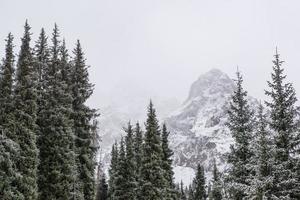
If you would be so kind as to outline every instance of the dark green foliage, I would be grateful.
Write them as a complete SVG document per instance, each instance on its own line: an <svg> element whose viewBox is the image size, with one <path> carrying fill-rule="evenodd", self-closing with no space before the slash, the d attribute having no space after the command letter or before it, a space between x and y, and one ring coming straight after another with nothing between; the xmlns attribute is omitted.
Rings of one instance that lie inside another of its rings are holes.
<svg viewBox="0 0 300 200"><path fill-rule="evenodd" d="M166 124L163 124L162 131L162 149L163 153L162 160L162 167L165 173L164 178L165 176L166 182L165 190L166 188L165 197L166 200L177 199L177 196L175 188L174 179L173 181L174 174L172 165L173 159L172 161L173 152L170 148L169 145L169 141L168 136L169 138L169 133L166 127Z"/></svg>
<svg viewBox="0 0 300 200"><path fill-rule="evenodd" d="M18 169L16 165L17 163L19 147L15 141L16 137L14 129L15 125L14 117L13 113L14 109L13 104L13 87L14 65L13 42L13 37L11 33L9 33L6 42L5 57L1 66L0 75L0 199L23 199L23 195L19 192L16 186L19 177L18 174Z"/></svg>
<svg viewBox="0 0 300 200"><path fill-rule="evenodd" d="M292 157L292 153L295 147L295 136L294 132L297 131L296 120L295 121L296 113L295 103L297 100L296 95L293 87L291 83L285 83L285 78L284 71L282 67L283 62L280 59L276 49L275 59L273 61L272 81L268 81L269 89L266 93L272 100L266 103L271 112L271 116L270 127L274 133L275 154L274 181L274 187L272 190L272 194L278 198L300 198L300 184L299 179L297 180L297 173L296 160Z"/></svg>
<svg viewBox="0 0 300 200"><path fill-rule="evenodd" d="M141 186L142 182L141 173L142 157L143 153L142 151L143 141L143 135L142 131L138 122L137 121L134 131L134 144L135 162L135 170L136 188L136 199L141 199Z"/></svg>
<svg viewBox="0 0 300 200"><path fill-rule="evenodd" d="M250 143L252 138L253 124L253 112L250 108L247 98L247 93L242 86L243 80L240 72L237 72L236 89L233 94L232 99L230 103L230 107L228 111L228 121L227 125L231 132L233 139L234 137L235 144L231 146L231 151L228 156L228 162L232 165L229 171L228 181L230 182L230 191L232 198L236 200L242 200L245 196L245 191L249 185L248 181L251 174L250 172L249 163L251 158L253 154L250 147Z"/></svg>
<svg viewBox="0 0 300 200"><path fill-rule="evenodd" d="M38 150L36 146L36 136L35 132L36 128L37 98L36 87L36 71L34 68L32 52L30 45L31 36L30 27L26 21L24 29L25 28L18 60L17 67L16 81L14 103L14 116L17 123L15 127L16 135L16 141L20 147L20 153L17 165L21 176L18 186L20 191L24 196L25 199L33 200L37 198L37 176L38 154Z"/></svg>
<svg viewBox="0 0 300 200"><path fill-rule="evenodd" d="M94 174L96 164L95 159L97 149L94 145L94 138L92 132L93 126L91 120L96 116L95 111L87 106L86 102L92 94L93 90L93 85L89 81L88 68L85 62L84 54L79 41L78 40L76 46L73 52L74 53L74 57L72 61L72 76L71 80L72 84L73 110L72 118L74 123L74 131L76 139L75 141L76 147L77 160L77 164L79 172L79 182L82 184L84 197L85 200L93 200L95 195L94 189L95 187Z"/></svg>
<svg viewBox="0 0 300 200"><path fill-rule="evenodd" d="M204 200L208 197L207 196L205 188L205 179L204 168L199 164L197 168L196 176L193 181L192 186L193 200Z"/></svg>
<svg viewBox="0 0 300 200"><path fill-rule="evenodd" d="M118 147L117 143L115 143L112 147L111 156L111 160L109 172L109 191L108 195L110 200L116 199L114 198L115 192L115 182L117 174L117 170L119 154Z"/></svg>
<svg viewBox="0 0 300 200"><path fill-rule="evenodd" d="M122 139L120 143L120 147L118 159L118 163L116 167L116 171L114 179L115 179L114 184L114 188L113 199L116 200L127 200L126 188L127 184L126 184L127 182L126 177L127 179L126 157L125 146L123 138Z"/></svg>
<svg viewBox="0 0 300 200"><path fill-rule="evenodd" d="M126 190L124 194L124 196L125 198L135 200L136 198L136 186L137 188L136 179L136 164L135 159L134 144L133 131L132 126L129 121L127 128L126 127L125 131L127 134L125 138L126 150L126 158L125 156L126 164L125 168L126 172Z"/></svg>
<svg viewBox="0 0 300 200"><path fill-rule="evenodd" d="M179 190L179 200L187 200L187 197L186 192L184 188L183 182L181 181L179 188L180 192Z"/></svg>
<svg viewBox="0 0 300 200"><path fill-rule="evenodd" d="M105 172L104 174L103 169L101 163L99 163L98 168L97 181L96 198L95 200L108 200L108 184L106 183Z"/></svg>
<svg viewBox="0 0 300 200"><path fill-rule="evenodd" d="M144 138L143 153L141 172L142 180L143 180L142 187L142 199L147 200L158 200L162 199L166 191L165 188L166 180L164 177L165 173L161 166L162 160L162 154L163 156L161 141L160 131L157 118L156 117L156 112L151 101L148 109L147 120L145 125L146 129Z"/></svg>
<svg viewBox="0 0 300 200"><path fill-rule="evenodd" d="M211 199L214 200L222 200L222 186L220 178L221 179L219 172L217 168L216 161L214 160L213 176L211 194Z"/></svg>
<svg viewBox="0 0 300 200"><path fill-rule="evenodd" d="M72 97L66 81L62 75L65 62L67 64L66 57L61 56L59 41L59 31L56 25L54 27L52 39L52 45L50 51L49 67L45 70L45 92L44 94L47 101L40 111L41 120L39 124L41 133L39 139L40 154L39 177L39 199L43 200L50 199L74 199L75 197L80 200L80 195L76 190L76 175L74 145L74 136L72 130L73 123L70 118L72 113Z"/></svg>

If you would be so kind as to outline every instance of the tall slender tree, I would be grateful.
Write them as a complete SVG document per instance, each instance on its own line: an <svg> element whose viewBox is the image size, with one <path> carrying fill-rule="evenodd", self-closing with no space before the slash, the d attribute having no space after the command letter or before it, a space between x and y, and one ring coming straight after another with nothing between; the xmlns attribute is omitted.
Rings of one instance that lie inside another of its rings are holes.
<svg viewBox="0 0 300 200"><path fill-rule="evenodd" d="M40 153L39 178L39 199L81 199L82 195L76 190L74 185L76 179L74 167L75 165L75 155L73 146L74 144L74 136L72 130L73 123L71 119L70 119L72 111L72 96L68 87L67 81L63 79L62 72L65 66L64 65L67 61L61 55L60 49L59 32L57 25L55 25L52 37L52 45L50 51L49 67L47 69L45 79L45 99L47 99L45 106L41 111L40 115L42 119L40 126L41 128L41 134L39 139Z"/></svg>
<svg viewBox="0 0 300 200"><path fill-rule="evenodd" d="M211 198L213 200L222 200L223 196L222 198L222 186L220 178L220 174L217 167L216 160L214 160L213 167L213 178L212 183Z"/></svg>
<svg viewBox="0 0 300 200"><path fill-rule="evenodd" d="M125 161L126 159L126 164L125 168L126 172L126 189L124 195L125 198L135 200L136 198L136 186L137 188L136 179L136 166L134 150L134 139L133 134L134 132L132 126L129 122L126 128L125 127L125 131L127 134L125 138L126 152Z"/></svg>
<svg viewBox="0 0 300 200"><path fill-rule="evenodd" d="M19 184L19 188L25 199L35 200L37 197L37 177L38 155L38 150L36 144L36 133L35 135L36 127L37 101L36 85L37 74L34 68L32 50L30 46L31 37L30 28L26 20L24 34L22 38L22 42L17 65L16 81L14 103L14 117L17 122L15 127L16 133L16 141L20 147L20 154L17 165L21 176Z"/></svg>
<svg viewBox="0 0 300 200"><path fill-rule="evenodd" d="M165 173L166 184L165 188L166 190L165 199L168 200L168 199L173 200L178 198L175 187L174 180L173 181L174 174L172 165L173 161L172 159L173 153L169 146L169 133L167 129L166 124L163 124L162 129L162 149L163 153L162 162L162 167Z"/></svg>
<svg viewBox="0 0 300 200"><path fill-rule="evenodd" d="M197 167L196 177L194 178L192 188L193 186L193 200L204 200L208 197L207 196L205 188L205 178L204 169L199 163Z"/></svg>
<svg viewBox="0 0 300 200"><path fill-rule="evenodd" d="M127 188L126 188L127 186L126 181L127 183L126 177L127 179L126 158L126 152L124 139L122 138L120 143L120 147L118 160L117 171L115 175L115 179L114 186L115 186L114 197L113 195L114 200L127 200L128 198L126 192Z"/></svg>
<svg viewBox="0 0 300 200"><path fill-rule="evenodd" d="M151 101L148 109L147 120L145 125L146 129L144 138L143 151L142 165L141 170L141 174L143 182L142 185L142 199L147 200L158 200L163 199L163 195L165 191L164 187L166 183L166 179L164 177L164 171L161 165L163 152L162 151L161 138L160 129L156 115L156 112Z"/></svg>
<svg viewBox="0 0 300 200"><path fill-rule="evenodd" d="M85 62L84 54L82 50L81 45L78 40L76 46L73 52L74 56L72 63L72 86L73 108L73 113L72 118L74 122L74 128L76 140L76 144L77 164L79 171L79 180L83 186L83 192L85 200L93 200L95 195L94 189L95 185L94 176L96 163L95 161L97 149L93 144L93 140L94 140L92 132L93 127L92 120L96 114L95 110L87 106L86 102L93 93L93 85L89 81L88 67Z"/></svg>
<svg viewBox="0 0 300 200"><path fill-rule="evenodd" d="M19 151L19 145L15 142L16 138L15 131L14 109L13 102L13 86L14 68L13 37L10 32L6 40L5 57L1 66L0 73L0 199L23 199L23 196L20 192L16 186L18 179L18 169L16 165Z"/></svg>
<svg viewBox="0 0 300 200"><path fill-rule="evenodd" d="M116 182L116 178L118 170L119 152L117 143L115 141L115 144L113 144L111 154L111 160L109 172L109 185L108 196L110 200L115 200Z"/></svg>
<svg viewBox="0 0 300 200"><path fill-rule="evenodd" d="M294 148L295 132L297 127L295 118L296 116L296 111L295 104L297 100L294 88L291 83L285 83L286 76L282 67L283 61L282 62L276 48L276 53L274 57L273 64L272 80L268 82L269 90L265 91L266 95L270 97L270 101L267 101L266 104L269 108L271 112L271 116L270 127L274 133L275 153L274 182L274 187L272 193L276 197L281 199L288 198L300 198L300 184L296 177L297 170L294 158L291 156Z"/></svg>
<svg viewBox="0 0 300 200"><path fill-rule="evenodd" d="M242 200L245 196L245 192L249 184L249 178L251 174L251 170L249 164L250 160L253 155L250 145L252 139L253 123L253 112L250 108L247 98L247 93L242 87L243 79L241 74L238 70L237 74L236 87L230 103L230 107L228 111L228 117L229 117L227 125L235 142L235 144L231 146L231 150L228 157L228 161L231 165L231 170L230 168L228 179L230 183L230 191L233 199L238 200Z"/></svg>
<svg viewBox="0 0 300 200"><path fill-rule="evenodd" d="M134 141L135 167L135 171L136 187L136 191L135 191L137 200L138 199L141 199L141 187L142 183L141 172L142 161L143 151L143 133L140 126L139 122L137 122L134 131L134 138L133 136Z"/></svg>

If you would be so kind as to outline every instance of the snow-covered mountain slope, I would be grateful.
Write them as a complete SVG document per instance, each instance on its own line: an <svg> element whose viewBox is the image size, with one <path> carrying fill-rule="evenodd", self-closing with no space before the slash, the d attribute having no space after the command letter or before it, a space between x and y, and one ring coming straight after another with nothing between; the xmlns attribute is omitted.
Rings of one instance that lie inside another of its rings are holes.
<svg viewBox="0 0 300 200"><path fill-rule="evenodd" d="M227 120L227 111L229 104L229 99L234 91L235 85L233 80L224 73L217 69L213 69L205 74L200 76L198 80L193 83L190 90L188 98L179 109L166 119L167 124L171 132L170 138L171 146L174 151L175 178L178 182L182 178L187 184L186 175L181 171L190 171L191 168L195 169L198 163L204 165L209 178L213 165L213 160L216 159L217 164L221 172L226 166L226 162L224 154L228 152L233 141L228 129L225 124ZM249 97L251 104L256 105L258 101Z"/></svg>

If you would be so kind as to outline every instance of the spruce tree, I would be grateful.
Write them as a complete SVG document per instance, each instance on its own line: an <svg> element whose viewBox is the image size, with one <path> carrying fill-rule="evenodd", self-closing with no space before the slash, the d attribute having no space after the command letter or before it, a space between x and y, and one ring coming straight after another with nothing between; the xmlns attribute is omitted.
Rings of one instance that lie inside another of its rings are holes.
<svg viewBox="0 0 300 200"><path fill-rule="evenodd" d="M119 152L117 143L115 143L114 145L113 143L111 154L111 160L109 172L109 186L108 195L110 200L115 200L116 182L116 178L118 170L118 164Z"/></svg>
<svg viewBox="0 0 300 200"><path fill-rule="evenodd" d="M231 165L229 172L228 180L230 183L230 192L233 199L238 200L242 200L245 196L245 192L249 185L249 181L250 175L251 170L249 166L249 162L253 154L251 150L250 143L252 139L253 123L253 112L250 108L247 98L247 93L242 86L243 80L242 76L238 70L237 74L236 87L230 103L230 107L228 111L228 120L227 125L235 142L234 145L231 145L231 150L228 156L228 161Z"/></svg>
<svg viewBox="0 0 300 200"><path fill-rule="evenodd" d="M270 126L274 134L275 152L274 181L274 187L272 190L272 194L279 199L286 199L290 198L295 199L300 198L300 184L296 177L297 177L297 170L294 158L291 156L293 151L295 142L296 120L295 121L296 113L295 104L297 100L294 88L291 83L285 83L286 76L282 67L283 61L281 61L276 48L276 53L274 57L273 64L272 80L268 82L269 90L265 91L266 95L270 97L271 100L265 103L269 108L271 113L270 116L271 119Z"/></svg>
<svg viewBox="0 0 300 200"><path fill-rule="evenodd" d="M74 128L76 139L76 143L77 164L79 172L79 180L83 187L84 200L93 200L95 195L94 188L95 188L94 173L96 164L95 159L97 150L98 149L94 147L93 142L94 138L92 132L93 125L91 124L91 120L96 116L95 111L87 106L86 102L93 93L93 85L89 81L88 67L85 62L84 54L82 50L81 45L78 40L76 46L73 52L74 56L72 63L72 86L73 108L73 113L72 118L74 122Z"/></svg>
<svg viewBox="0 0 300 200"><path fill-rule="evenodd" d="M143 154L141 171L142 181L143 179L141 195L143 200L158 200L163 199L163 195L165 191L166 180L164 177L165 173L161 165L162 161L162 157L163 155L161 142L160 129L156 115L156 112L153 106L151 101L148 109L147 120L145 124L146 128L144 139L143 150Z"/></svg>
<svg viewBox="0 0 300 200"><path fill-rule="evenodd" d="M135 171L136 189L136 197L137 199L141 199L141 187L142 181L141 174L142 156L143 135L139 122L137 122L134 131L134 138L133 136L134 141L135 167Z"/></svg>
<svg viewBox="0 0 300 200"><path fill-rule="evenodd" d="M194 200L204 200L208 197L207 196L205 188L205 179L204 168L199 164L198 163L197 169L196 176L193 181L193 196Z"/></svg>
<svg viewBox="0 0 300 200"><path fill-rule="evenodd" d="M13 37L10 32L6 40L5 57L1 66L0 71L0 199L22 199L24 198L16 186L16 184L19 178L18 173L18 169L16 165L19 154L19 145L15 142L16 138L15 131L15 122L13 113L14 109L13 104L13 86L14 68Z"/></svg>
<svg viewBox="0 0 300 200"><path fill-rule="evenodd" d="M66 81L62 76L62 72L64 68L65 58L61 56L60 48L59 33L57 25L55 25L52 37L52 45L50 51L49 67L45 71L45 89L44 97L47 101L40 112L41 119L40 124L41 133L39 139L40 154L39 177L39 199L81 199L82 195L77 191L77 187L75 185L76 178L74 144L74 136L72 130L73 123L71 119L70 119L72 111L72 97Z"/></svg>
<svg viewBox="0 0 300 200"><path fill-rule="evenodd" d="M183 200L187 200L186 194L185 191L183 182L181 181L179 188L180 190L180 198L178 199Z"/></svg>
<svg viewBox="0 0 300 200"><path fill-rule="evenodd" d="M220 178L220 174L217 167L216 162L216 160L214 160L213 173L213 177L212 184L213 182L211 193L211 199L214 200L222 200L222 186Z"/></svg>
<svg viewBox="0 0 300 200"><path fill-rule="evenodd" d="M163 124L162 131L162 149L163 153L162 162L162 167L165 173L166 185L165 184L166 193L164 198L167 200L169 199L172 200L177 199L177 195L176 193L175 186L173 178L174 174L172 165L173 159L172 161L173 152L170 148L169 145L169 141L168 136L169 138L169 133L167 129L166 124Z"/></svg>
<svg viewBox="0 0 300 200"><path fill-rule="evenodd" d="M258 200L269 199L271 198L270 190L272 186L273 178L272 173L272 169L274 164L273 159L273 148L272 139L269 131L267 125L268 125L267 118L266 114L264 113L264 109L262 104L260 104L257 118L255 134L253 145L253 150L255 155L252 157L253 169L255 173L251 179L251 186L249 191L248 198L254 198Z"/></svg>
<svg viewBox="0 0 300 200"><path fill-rule="evenodd" d="M118 160L117 171L114 178L115 179L114 184L115 188L113 199L116 200L128 200L126 192L127 188L127 179L126 181L127 175L127 171L126 156L126 152L125 148L124 139L122 138L120 143L120 147Z"/></svg>
<svg viewBox="0 0 300 200"><path fill-rule="evenodd" d="M37 176L38 154L38 150L36 144L36 124L37 104L36 81L36 71L34 68L32 50L30 46L31 35L30 31L30 27L26 21L24 28L25 29L23 37L17 65L16 84L14 94L15 92L14 101L14 116L17 123L15 127L16 133L16 141L20 147L20 155L17 164L21 177L18 185L21 193L23 194L25 199L29 199L33 200L37 198Z"/></svg>
<svg viewBox="0 0 300 200"><path fill-rule="evenodd" d="M108 200L108 184L106 182L105 174L103 170L103 167L101 162L100 161L98 165L97 180L97 184L96 195L96 199L94 200Z"/></svg>
<svg viewBox="0 0 300 200"><path fill-rule="evenodd" d="M125 131L127 134L125 138L126 150L126 157L125 155L126 164L125 168L126 172L126 190L124 196L125 198L135 200L136 198L136 186L137 188L136 179L136 166L134 150L133 130L132 126L129 122Z"/></svg>

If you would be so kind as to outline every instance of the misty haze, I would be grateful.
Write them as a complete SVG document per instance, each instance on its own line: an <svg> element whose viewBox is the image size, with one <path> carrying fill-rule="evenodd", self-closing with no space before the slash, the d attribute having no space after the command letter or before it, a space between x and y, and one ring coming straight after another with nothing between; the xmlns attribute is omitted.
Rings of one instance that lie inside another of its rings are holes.
<svg viewBox="0 0 300 200"><path fill-rule="evenodd" d="M300 83L299 79L300 33L300 2L293 0L286 1L274 0L226 0L198 1L167 0L163 1L129 0L88 0L84 1L76 0L29 0L25 1L1 0L0 5L0 23L2 27L0 37L0 199L9 200L196 200L300 200L300 120L299 105Z"/></svg>

